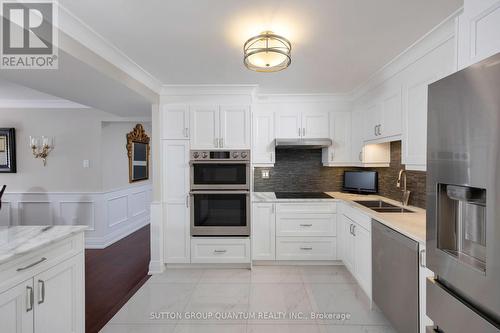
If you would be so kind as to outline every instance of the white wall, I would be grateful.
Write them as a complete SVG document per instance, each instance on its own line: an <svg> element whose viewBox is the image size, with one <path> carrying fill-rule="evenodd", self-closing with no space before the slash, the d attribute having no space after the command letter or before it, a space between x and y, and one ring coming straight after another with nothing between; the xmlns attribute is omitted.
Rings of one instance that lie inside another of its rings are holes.
<svg viewBox="0 0 500 333"><path fill-rule="evenodd" d="M0 225L35 225L80 224L89 226L86 236L86 247L102 248L118 240L141 227L149 223L149 207L151 200L151 180L132 184L128 183L128 161L126 147L126 133L130 132L138 122L118 117L105 112L93 109L0 109L0 127L15 127L16 134L17 174L0 174L0 184L7 184L7 190L3 199L5 203L0 214ZM55 148L49 155L46 168L40 159L35 159L28 144L29 135L49 135L55 137ZM142 122L149 136L151 134L151 124ZM90 160L90 168L83 168L83 160Z"/></svg>

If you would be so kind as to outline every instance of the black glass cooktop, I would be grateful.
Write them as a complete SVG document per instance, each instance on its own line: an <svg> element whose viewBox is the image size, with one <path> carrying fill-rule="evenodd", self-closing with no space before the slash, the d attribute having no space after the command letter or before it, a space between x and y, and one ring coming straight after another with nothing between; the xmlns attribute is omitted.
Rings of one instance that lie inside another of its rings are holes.
<svg viewBox="0 0 500 333"><path fill-rule="evenodd" d="M275 192L276 198L279 199L331 199L334 197L332 197L327 194L323 192Z"/></svg>

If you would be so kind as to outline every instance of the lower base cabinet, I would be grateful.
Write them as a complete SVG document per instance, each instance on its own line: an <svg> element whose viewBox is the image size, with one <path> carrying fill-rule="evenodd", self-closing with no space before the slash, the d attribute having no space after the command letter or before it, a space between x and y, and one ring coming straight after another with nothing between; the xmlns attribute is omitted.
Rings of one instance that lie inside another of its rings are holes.
<svg viewBox="0 0 500 333"><path fill-rule="evenodd" d="M195 237L191 238L191 263L250 263L250 241L248 237L234 238Z"/></svg>
<svg viewBox="0 0 500 333"><path fill-rule="evenodd" d="M0 327L0 332L31 333L85 333L84 270L83 234L76 236L69 240L65 240L51 246L46 251L40 250L39 256L27 255L28 257L4 264L0 269ZM61 253L62 249L69 251Z"/></svg>
<svg viewBox="0 0 500 333"><path fill-rule="evenodd" d="M336 237L278 237L276 243L276 260L337 260L336 249Z"/></svg>

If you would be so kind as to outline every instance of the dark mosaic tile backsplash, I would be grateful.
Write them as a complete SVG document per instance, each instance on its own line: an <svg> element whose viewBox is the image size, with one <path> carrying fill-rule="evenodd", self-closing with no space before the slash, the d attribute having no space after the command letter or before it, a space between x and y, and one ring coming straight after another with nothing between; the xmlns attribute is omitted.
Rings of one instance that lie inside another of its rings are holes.
<svg viewBox="0 0 500 333"><path fill-rule="evenodd" d="M330 191L341 191L344 170L357 170L362 168L347 167L323 167L321 161L321 149L312 150L294 149L276 149L276 162L274 168L270 168L270 179L261 179L261 168L256 168L254 175L254 191L261 192L300 191L306 192L311 191L325 192ZM379 194L395 200L401 199L401 191L395 186L399 170L405 166L401 164L401 141L391 142L391 162L389 168L367 168L363 170L377 170L379 177ZM417 171L407 171L407 188L411 191L410 204L419 207L426 208L426 173Z"/></svg>

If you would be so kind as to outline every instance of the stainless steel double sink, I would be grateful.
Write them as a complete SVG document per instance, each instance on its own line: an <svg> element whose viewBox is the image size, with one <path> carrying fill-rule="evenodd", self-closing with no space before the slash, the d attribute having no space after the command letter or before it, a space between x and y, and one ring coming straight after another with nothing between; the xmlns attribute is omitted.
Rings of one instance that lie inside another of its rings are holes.
<svg viewBox="0 0 500 333"><path fill-rule="evenodd" d="M354 202L380 213L413 213L413 211L409 210L408 209L391 204L382 200L361 200L357 201L354 201Z"/></svg>

